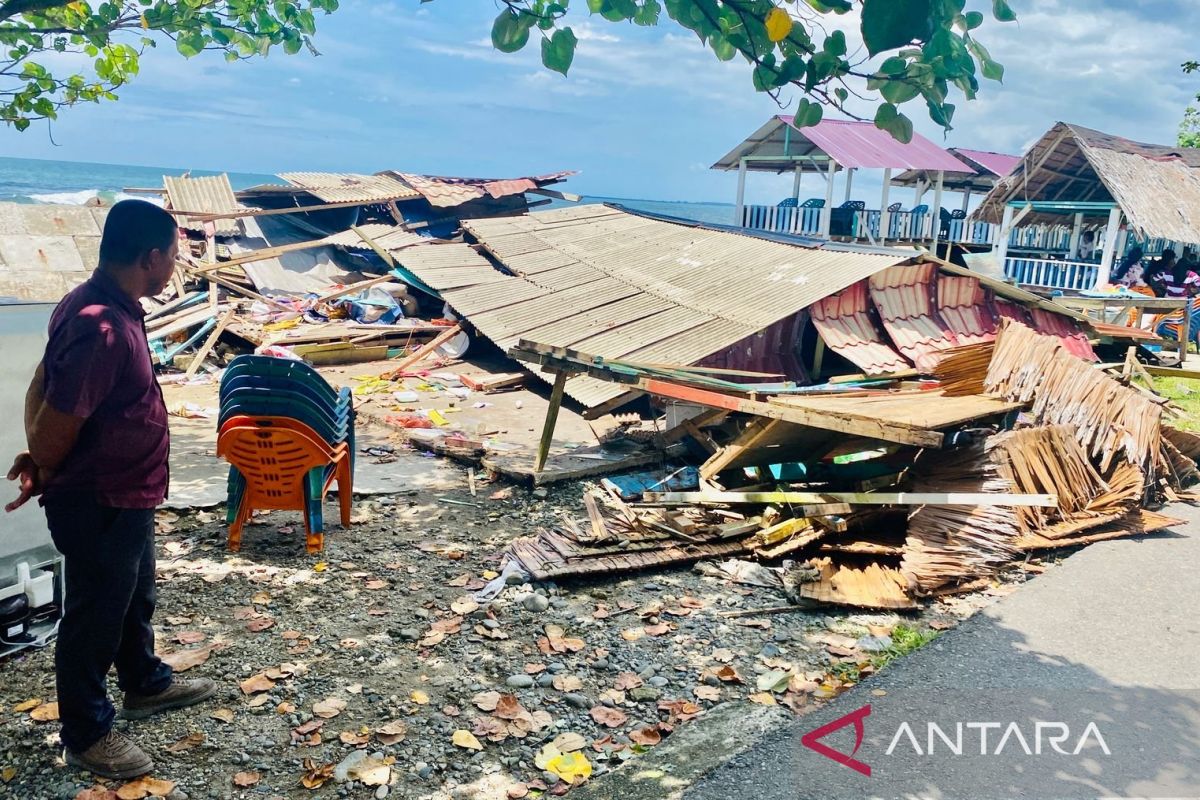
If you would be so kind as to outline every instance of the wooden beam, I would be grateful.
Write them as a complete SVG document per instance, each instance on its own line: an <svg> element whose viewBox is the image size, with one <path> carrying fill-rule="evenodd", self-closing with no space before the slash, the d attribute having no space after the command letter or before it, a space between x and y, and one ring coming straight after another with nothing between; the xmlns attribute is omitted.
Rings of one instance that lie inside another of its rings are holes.
<svg viewBox="0 0 1200 800"><path fill-rule="evenodd" d="M654 379L641 379L637 385L648 393L684 400L711 407L725 409L816 428L923 447L941 447L944 437L940 432L913 428L879 420L849 417L845 414L793 407L746 399L731 395Z"/></svg>
<svg viewBox="0 0 1200 800"><path fill-rule="evenodd" d="M701 465L699 473L705 480L712 480L746 450L752 449L780 425L779 421L760 417L751 421L744 431L733 440Z"/></svg>
<svg viewBox="0 0 1200 800"><path fill-rule="evenodd" d="M185 373L185 378L189 379L196 374L204 360L215 346L221 335L236 316L236 309L230 308L220 319L208 338L194 356Z"/></svg>
<svg viewBox="0 0 1200 800"><path fill-rule="evenodd" d="M240 266L244 264L275 258L284 254L324 246L328 244L324 239L319 239L266 248L240 255L225 261L205 264L198 267L193 271L201 274L218 269Z"/></svg>
<svg viewBox="0 0 1200 800"><path fill-rule="evenodd" d="M387 274L345 286L342 289L318 296L318 301L323 302L335 299L367 289L385 283L396 281L394 276Z"/></svg>
<svg viewBox="0 0 1200 800"><path fill-rule="evenodd" d="M569 376L567 372L559 372L556 376L552 391L536 456L534 470L535 474L541 472L545 465L565 390L565 384Z"/></svg>
<svg viewBox="0 0 1200 800"><path fill-rule="evenodd" d="M351 226L351 230L355 232L360 238L365 243L390 267L394 269L396 266L396 262L392 255L376 242L358 226Z"/></svg>
<svg viewBox="0 0 1200 800"><path fill-rule="evenodd" d="M434 352L440 346L461 332L461 325L456 325L449 328L424 345L412 354L403 359L399 364L390 371L381 376L385 379L395 380L401 377L401 373L418 363Z"/></svg>
<svg viewBox="0 0 1200 800"><path fill-rule="evenodd" d="M908 505L1026 507L1054 507L1058 505L1057 494L974 493L967 492L871 493L777 491L773 492L646 492L643 496L643 504L807 504L839 503L853 505Z"/></svg>
<svg viewBox="0 0 1200 800"><path fill-rule="evenodd" d="M223 212L201 212L171 209L165 209L171 214L178 217L185 217L197 221L212 221L222 219L236 219L248 217L257 217L303 213L317 211L377 204L381 201L347 201L277 209L246 208Z"/></svg>
<svg viewBox="0 0 1200 800"><path fill-rule="evenodd" d="M1152 376L1161 377L1168 377L1195 380L1200 380L1200 371L1196 370L1177 368L1171 368L1148 365L1142 365L1144 370Z"/></svg>

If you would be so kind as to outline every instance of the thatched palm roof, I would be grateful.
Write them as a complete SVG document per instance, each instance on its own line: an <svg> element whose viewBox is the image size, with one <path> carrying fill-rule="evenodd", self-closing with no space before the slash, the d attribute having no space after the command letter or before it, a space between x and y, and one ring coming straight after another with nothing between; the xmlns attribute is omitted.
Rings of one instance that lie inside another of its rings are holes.
<svg viewBox="0 0 1200 800"><path fill-rule="evenodd" d="M1005 205L1012 201L1115 202L1122 208L1130 228L1143 237L1159 237L1180 242L1200 244L1200 149L1163 146L1137 142L1079 126L1059 122L1028 150L1012 173L993 188L976 211L973 217L995 223L1001 222ZM1062 215L1030 214L1022 222L1064 222Z"/></svg>

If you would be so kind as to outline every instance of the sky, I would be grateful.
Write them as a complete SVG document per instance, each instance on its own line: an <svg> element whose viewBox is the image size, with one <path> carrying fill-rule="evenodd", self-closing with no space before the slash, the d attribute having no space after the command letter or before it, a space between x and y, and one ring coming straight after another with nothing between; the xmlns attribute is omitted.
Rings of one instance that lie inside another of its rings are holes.
<svg viewBox="0 0 1200 800"><path fill-rule="evenodd" d="M186 60L168 46L149 53L135 82L120 90L120 101L66 110L51 131L39 124L22 133L0 127L0 155L242 172L321 171L372 172L387 169L430 174L506 177L572 169L581 171L563 188L584 194L631 198L733 202L737 177L708 167L775 113L790 113L753 89L745 61L720 62L690 33L664 17L656 29L611 23L589 15L580 0L569 16L581 41L568 78L541 68L536 43L513 55L493 51L488 38L497 0L344 0L335 15L319 18L315 44L321 56L272 54L267 58L229 65L213 53ZM1182 75L1180 63L1199 54L1200 2L1191 0L1010 0L1019 23L987 22L977 36L1006 68L1004 84L986 82L975 102L961 102L948 137L924 115L923 103L907 107L919 130L939 144L1019 154L1056 121L1068 121L1141 141L1172 143L1185 106L1200 90L1200 75ZM791 193L790 179L752 174L747 185L747 202L773 202ZM814 178L807 178L801 196L825 194ZM856 195L878 186L865 176L855 179ZM967 9L990 10L989 0L968 0ZM851 15L836 21L838 27L855 28L858 20Z"/></svg>

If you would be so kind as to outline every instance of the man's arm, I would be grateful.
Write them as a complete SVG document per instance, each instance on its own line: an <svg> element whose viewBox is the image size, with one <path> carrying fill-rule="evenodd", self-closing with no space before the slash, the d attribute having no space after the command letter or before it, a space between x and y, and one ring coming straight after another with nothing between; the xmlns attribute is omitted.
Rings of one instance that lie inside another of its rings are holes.
<svg viewBox="0 0 1200 800"><path fill-rule="evenodd" d="M11 512L22 506L32 497L40 493L51 470L59 465L74 445L84 420L56 411L45 402L44 389L44 366L39 363L26 394L24 413L24 426L29 450L18 454L7 476L8 480L18 481L18 497L4 507L6 511Z"/></svg>

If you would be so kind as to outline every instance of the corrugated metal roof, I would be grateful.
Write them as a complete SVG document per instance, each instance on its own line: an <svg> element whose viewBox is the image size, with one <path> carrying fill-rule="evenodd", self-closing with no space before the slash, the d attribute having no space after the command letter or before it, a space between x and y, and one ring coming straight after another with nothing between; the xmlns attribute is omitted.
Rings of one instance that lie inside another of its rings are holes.
<svg viewBox="0 0 1200 800"><path fill-rule="evenodd" d="M77 285L85 281L97 265L100 237L108 209L76 206L0 203L0 295L23 299L55 302Z"/></svg>
<svg viewBox="0 0 1200 800"><path fill-rule="evenodd" d="M958 174L972 174L974 170L928 139L915 132L909 143L901 143L872 123L841 120L823 120L815 126L797 128L792 124L793 116L775 116L713 165L713 169L736 170L742 158L751 156L766 157L792 156L797 157L820 155L827 156L844 169L908 169L942 171ZM747 168L762 171L791 171L797 166L811 171L821 169L822 165L806 165L788 161L750 162Z"/></svg>
<svg viewBox="0 0 1200 800"><path fill-rule="evenodd" d="M200 177L176 176L164 176L163 180L169 208L200 213L222 213L241 209L227 175L222 174L217 176ZM214 221L217 236L227 237L241 235L242 228L238 219L219 219ZM178 216L177 221L183 229L204 233L204 222Z"/></svg>
<svg viewBox="0 0 1200 800"><path fill-rule="evenodd" d="M970 165L978 167L990 173L995 177L1002 178L1007 176L1021 160L1020 156L953 147L948 151L964 160Z"/></svg>
<svg viewBox="0 0 1200 800"><path fill-rule="evenodd" d="M389 172L410 186L435 207L452 207L487 197L498 199L518 194L550 184L559 182L576 173L572 171L562 171L543 175L501 179L431 176L397 172Z"/></svg>
<svg viewBox="0 0 1200 800"><path fill-rule="evenodd" d="M395 178L385 174L369 175L345 173L291 172L278 175L293 186L303 189L327 203L358 202L373 203L416 198L420 196L418 192Z"/></svg>
<svg viewBox="0 0 1200 800"><path fill-rule="evenodd" d="M845 253L814 249L649 218L601 205L588 205L519 216L464 221L464 226L513 276L493 270L488 284L457 287L441 293L453 310L505 350L523 338L546 344L574 347L598 356L670 363L696 363L799 311L815 301L877 271L911 258L906 254ZM622 387L583 376L567 381L568 395L592 407L625 392ZM423 280L434 277L433 268L423 263L404 263ZM425 255L432 248L407 250Z"/></svg>

